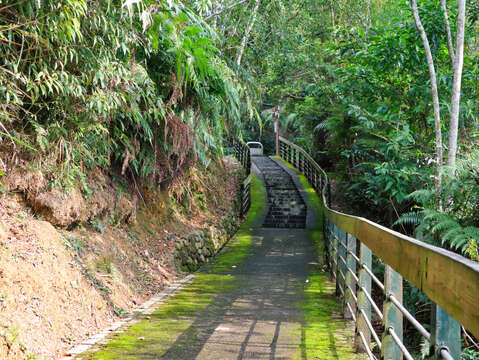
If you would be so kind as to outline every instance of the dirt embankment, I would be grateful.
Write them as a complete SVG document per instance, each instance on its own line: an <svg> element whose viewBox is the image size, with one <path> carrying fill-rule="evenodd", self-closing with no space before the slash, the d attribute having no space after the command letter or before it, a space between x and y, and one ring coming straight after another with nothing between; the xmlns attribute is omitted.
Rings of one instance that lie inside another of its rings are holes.
<svg viewBox="0 0 479 360"><path fill-rule="evenodd" d="M238 167L230 162L212 166L207 172L192 168L189 175L171 185L168 190L135 192L120 186L104 174L92 173L88 180L89 194L74 188L67 193L49 187L41 173L19 169L10 172L1 180L4 184L0 201L0 359L25 359L33 356L43 359L58 358L69 348L83 339L94 334L141 303L184 274L184 268L194 269L203 261L207 261L237 228L238 222L235 214Z"/></svg>

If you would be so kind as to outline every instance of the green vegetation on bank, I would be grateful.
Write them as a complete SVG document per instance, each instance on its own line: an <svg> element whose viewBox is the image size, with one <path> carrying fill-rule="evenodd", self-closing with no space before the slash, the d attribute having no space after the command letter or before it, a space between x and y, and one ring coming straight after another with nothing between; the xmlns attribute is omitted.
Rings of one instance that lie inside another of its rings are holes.
<svg viewBox="0 0 479 360"><path fill-rule="evenodd" d="M99 168L116 173L143 184L155 186L170 182L197 161L206 166L211 159L221 153L226 132L238 132L241 117L255 116L248 96L249 88L239 77L218 48L220 37L194 10L179 1L164 1L70 0L66 1L28 0L17 2L0 1L0 148L4 153L13 153L29 162L30 167L41 167L51 185L66 188L82 183L85 197L90 194L84 180L88 170Z"/></svg>
<svg viewBox="0 0 479 360"><path fill-rule="evenodd" d="M240 264L250 253L252 242L252 230L261 226L266 212L267 197L266 190L261 180L259 179L252 173L251 184L251 205L245 220L240 227L233 239L223 250L220 255L205 269L209 272L220 272L230 270L232 265Z"/></svg>

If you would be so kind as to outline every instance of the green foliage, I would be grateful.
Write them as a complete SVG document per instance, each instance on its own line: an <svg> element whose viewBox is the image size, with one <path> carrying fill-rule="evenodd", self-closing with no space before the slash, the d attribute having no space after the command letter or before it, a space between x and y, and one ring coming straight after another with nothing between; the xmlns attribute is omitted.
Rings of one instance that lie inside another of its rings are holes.
<svg viewBox="0 0 479 360"><path fill-rule="evenodd" d="M71 250L80 255L83 255L85 251L84 247L85 243L83 239L76 237L62 237L62 240L65 245L67 249Z"/></svg>
<svg viewBox="0 0 479 360"><path fill-rule="evenodd" d="M396 223L415 227L415 234L423 239L436 245L443 246L459 252L475 260L479 260L479 254L477 240L479 236L479 224L477 220L479 215L479 191L477 185L479 178L477 171L479 164L479 155L478 151L473 151L458 161L454 173L447 169L444 170L442 191L439 195L432 189L424 189L415 191L408 196L421 206L416 206L416 211L404 213ZM436 210L440 199L444 207L443 211Z"/></svg>
<svg viewBox="0 0 479 360"><path fill-rule="evenodd" d="M479 351L472 349L465 349L461 355L461 360L475 360L479 358Z"/></svg>
<svg viewBox="0 0 479 360"><path fill-rule="evenodd" d="M93 228L94 229L98 232L102 234L106 231L106 227L105 226L101 221L97 219L92 219L94 220L90 220L90 223Z"/></svg>
<svg viewBox="0 0 479 360"><path fill-rule="evenodd" d="M102 0L98 2L79 0L57 2L29 0L0 7L0 51L3 55L0 61L0 140L10 140L15 150L20 143L25 156L38 160L46 167L53 184L67 187L82 179L85 170L97 167L111 168L157 185L174 176L185 166L198 159L207 165L209 157L221 152L223 134L229 129L236 131L243 112L241 102L247 95L245 88L215 46L219 36L197 15L179 2L130 1Z"/></svg>
<svg viewBox="0 0 479 360"><path fill-rule="evenodd" d="M435 173L435 137L428 68L423 47L408 4L385 0L372 2L369 14L365 2L349 1L326 2L292 1L287 4L261 5L272 12L262 12L255 28L250 51L246 54L250 62L246 66L257 78L264 92L263 128L247 123L245 131L252 139L272 138L273 121L271 108L280 106L280 131L314 156L323 167L340 174L346 183L346 200L362 210L368 209L367 216L388 226L416 205L435 210L440 199L433 194L425 203L407 195L419 189L429 189L433 187ZM460 153L464 159L458 167L471 166L464 171L458 169L456 175L447 174L444 181L444 192L441 196L446 212L451 213L462 227L477 226L475 176L472 170L475 166L470 157L477 144L478 81L479 73L477 52L472 44L466 48L460 121ZM448 118L452 73L442 12L437 1L420 0L420 13L431 44L439 84L440 104L443 118ZM475 3L471 8L466 42L473 43L477 41L474 13L476 9ZM448 1L451 27L455 29L456 7ZM443 144L447 143L447 122L443 121ZM240 10L236 9L227 15L241 19ZM401 221L401 231L408 232L412 227ZM218 22L230 30L228 19L221 18ZM464 242L448 239L444 246ZM416 215L410 214L408 221L413 222ZM236 38L227 40L234 46Z"/></svg>
<svg viewBox="0 0 479 360"><path fill-rule="evenodd" d="M479 228L474 226L464 226L451 214L440 211L429 209L425 209L418 212L405 213L395 224L399 224L416 225L415 232L416 236L421 239L430 243L452 249L458 251L476 261L479 261L479 254L477 240L479 237Z"/></svg>

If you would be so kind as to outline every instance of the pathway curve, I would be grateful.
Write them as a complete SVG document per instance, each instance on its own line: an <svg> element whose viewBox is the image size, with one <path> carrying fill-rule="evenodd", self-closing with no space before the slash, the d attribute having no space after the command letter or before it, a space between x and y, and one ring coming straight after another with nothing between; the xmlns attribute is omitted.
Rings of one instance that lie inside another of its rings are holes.
<svg viewBox="0 0 479 360"><path fill-rule="evenodd" d="M232 242L225 254L219 256L216 263L208 266L198 273L194 282L169 300L148 318L133 326L98 351L78 357L84 359L170 359L174 360L213 359L217 360L264 359L359 359L353 352L352 329L348 329L339 314L340 310L334 294L334 285L328 281L315 254L315 246L321 248L320 232L311 225L303 229L277 229L260 227L266 211L253 214L257 219L249 219ZM261 160L254 165L259 178L262 164L280 167L290 175L296 187L302 187L297 175L280 163ZM297 192L308 206L309 223L317 217L307 192L300 188ZM255 179L253 187L262 185Z"/></svg>

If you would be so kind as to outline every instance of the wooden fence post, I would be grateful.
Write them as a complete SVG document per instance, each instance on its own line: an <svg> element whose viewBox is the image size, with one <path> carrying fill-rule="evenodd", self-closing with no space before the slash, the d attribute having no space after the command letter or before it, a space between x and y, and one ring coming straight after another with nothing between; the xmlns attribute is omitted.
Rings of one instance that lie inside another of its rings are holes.
<svg viewBox="0 0 479 360"><path fill-rule="evenodd" d="M337 289L336 291L338 295L342 297L343 306L345 306L345 285L346 265L342 259L346 260L346 242L347 234L343 231L338 228L338 254L337 259L338 263L337 282Z"/></svg>
<svg viewBox="0 0 479 360"><path fill-rule="evenodd" d="M346 270L346 276L345 299L346 307L344 310L344 314L346 319L353 319L356 314L356 280L352 273L348 270ZM356 254L356 250L357 242L356 238L351 235L347 234L347 253L346 258L347 264L347 268L351 269L354 274L358 273L357 272L356 267L356 260L351 253Z"/></svg>
<svg viewBox="0 0 479 360"><path fill-rule="evenodd" d="M461 355L461 325L455 320L444 310L438 304L433 304L432 309L432 314L431 318L432 322L431 330L431 343L434 347L434 359L441 359L440 350L446 348L453 359L459 359Z"/></svg>
<svg viewBox="0 0 479 360"><path fill-rule="evenodd" d="M371 342L371 333L366 321L371 321L371 305L365 293L366 292L370 294L372 282L371 277L362 265L363 265L372 270L372 252L367 246L360 242L360 252L359 259L360 257L359 272L359 284L356 321L356 339L355 341L357 350L361 352L366 352L366 349L359 334L362 333L369 347Z"/></svg>
<svg viewBox="0 0 479 360"><path fill-rule="evenodd" d="M310 162L308 162L309 166L309 171L310 183L313 184L313 188L316 188L316 170L314 168L312 163Z"/></svg>
<svg viewBox="0 0 479 360"><path fill-rule="evenodd" d="M325 265L329 268L327 269L331 270L330 253L331 246L330 242L331 240L329 231L330 227L329 220L324 216L322 216L323 226L323 235L325 247Z"/></svg>
<svg viewBox="0 0 479 360"><path fill-rule="evenodd" d="M330 230L330 256L331 268L331 272L332 272L334 268L333 264L334 248L334 237L332 236L333 234L334 228L334 224L332 221L328 221Z"/></svg>
<svg viewBox="0 0 479 360"><path fill-rule="evenodd" d="M312 183L311 178L311 165L307 159L306 160L306 173L305 175L309 182Z"/></svg>
<svg viewBox="0 0 479 360"><path fill-rule="evenodd" d="M244 196L244 182L242 181L240 185L239 197L240 197L239 201L240 205L240 209L239 210L240 214L240 218L243 218L244 216L243 212Z"/></svg>
<svg viewBox="0 0 479 360"><path fill-rule="evenodd" d="M331 195L331 186L329 181L327 184L327 203L328 207L331 207L332 200Z"/></svg>
<svg viewBox="0 0 479 360"><path fill-rule="evenodd" d="M338 230L337 226L333 223L332 222L333 230L333 234L332 232L333 238L333 254L332 258L333 264L333 273L335 278L336 288L336 293L338 293L338 270L339 266L338 261L338 249L339 245L338 234Z"/></svg>
<svg viewBox="0 0 479 360"><path fill-rule="evenodd" d="M389 295L393 295L398 302L402 303L403 287L401 275L394 271L390 266L386 265L385 268L384 280L385 292L385 300L383 304L383 314L384 330L382 341L382 357L386 360L403 360L403 353L394 341L392 336L389 331L390 327L401 341L403 340L403 316L401 312L390 300Z"/></svg>

